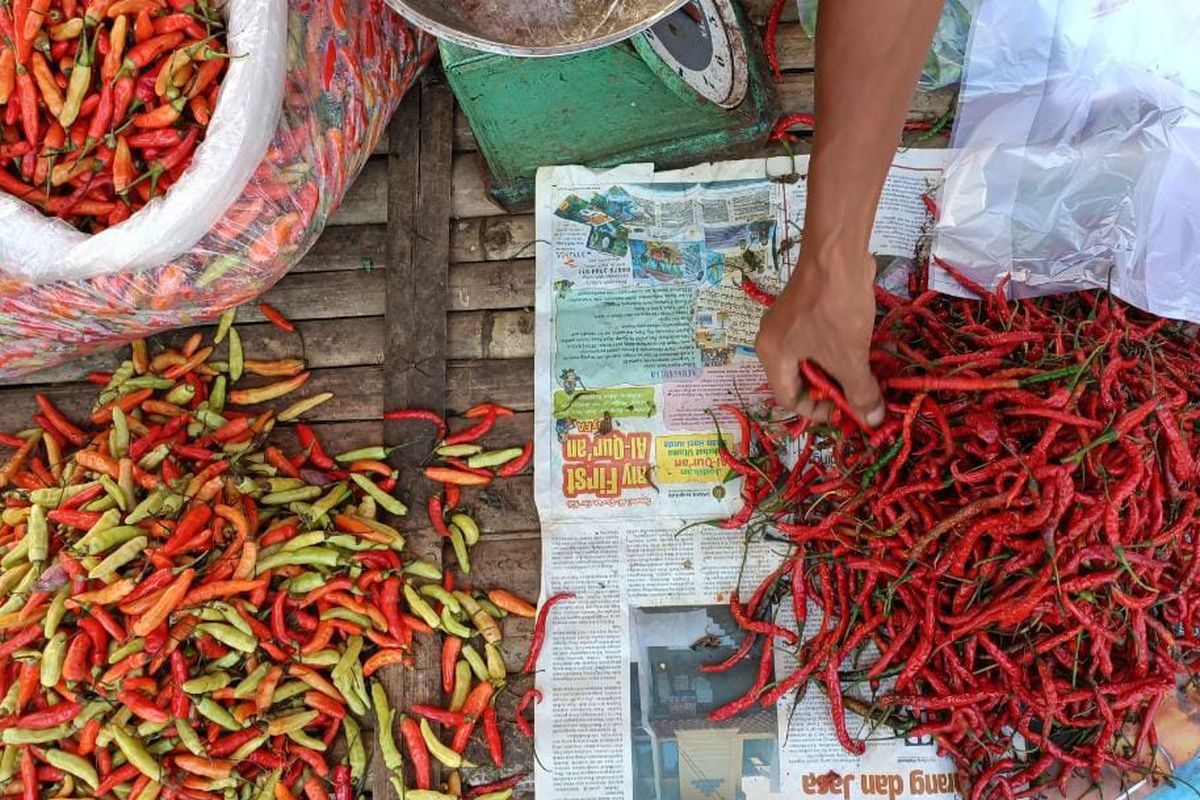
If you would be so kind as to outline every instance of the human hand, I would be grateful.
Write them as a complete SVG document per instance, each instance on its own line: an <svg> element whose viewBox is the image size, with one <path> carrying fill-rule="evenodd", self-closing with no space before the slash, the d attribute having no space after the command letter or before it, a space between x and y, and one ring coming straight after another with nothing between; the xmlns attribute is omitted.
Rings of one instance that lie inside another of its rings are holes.
<svg viewBox="0 0 1200 800"><path fill-rule="evenodd" d="M779 405L798 414L820 421L828 421L832 407L829 401L814 402L807 395L798 367L800 360L810 359L840 383L849 404L867 425L876 426L884 420L885 410L879 387L870 371L868 357L875 316L875 305L872 284L875 274L874 259L869 255L846 257L838 255L802 256L790 281L775 303L763 317L756 341L757 353Z"/></svg>

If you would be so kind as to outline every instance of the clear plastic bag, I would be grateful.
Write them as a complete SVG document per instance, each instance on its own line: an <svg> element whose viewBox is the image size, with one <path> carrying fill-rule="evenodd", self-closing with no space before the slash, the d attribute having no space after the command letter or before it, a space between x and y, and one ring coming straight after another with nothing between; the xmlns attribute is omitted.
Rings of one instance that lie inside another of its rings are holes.
<svg viewBox="0 0 1200 800"><path fill-rule="evenodd" d="M0 268L9 276L35 283L87 278L120 270L139 270L169 261L194 246L237 197L264 156L277 124L286 67L287 0L229 0L221 10L226 19L230 60L210 123L189 167L167 195L154 200L127 221L95 235L84 234L60 219L48 216L22 200L0 192Z"/></svg>
<svg viewBox="0 0 1200 800"><path fill-rule="evenodd" d="M0 272L0 379L10 378L160 331L213 319L225 309L250 300L265 291L298 262L315 241L380 138L400 98L435 51L433 38L411 27L379 0L289 0L287 35L287 71L280 114L271 144L242 191L193 247L170 262L139 271L119 271L80 280L35 284Z"/></svg>
<svg viewBox="0 0 1200 800"><path fill-rule="evenodd" d="M1200 6L1192 0L1035 0L1015 6L998 0L985 0L976 13L953 144L960 150L946 174L934 252L987 286L1010 274L1012 295L1028 296L1106 286L1131 303L1163 316L1200 321L1200 96ZM935 273L934 286L955 292L953 282Z"/></svg>
<svg viewBox="0 0 1200 800"><path fill-rule="evenodd" d="M979 0L946 0L946 4L922 71L919 85L922 90L933 90L954 84L960 80L965 51L971 23L971 14L968 7L969 2ZM797 0L799 19L804 30L810 37L815 35L818 12L818 0Z"/></svg>

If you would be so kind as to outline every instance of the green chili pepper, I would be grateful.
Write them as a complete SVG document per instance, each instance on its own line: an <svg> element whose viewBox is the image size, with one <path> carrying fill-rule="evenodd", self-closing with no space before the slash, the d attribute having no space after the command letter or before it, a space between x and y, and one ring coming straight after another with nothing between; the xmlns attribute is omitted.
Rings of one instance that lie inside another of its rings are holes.
<svg viewBox="0 0 1200 800"><path fill-rule="evenodd" d="M425 584L418 589L422 595L430 597L448 607L450 611L456 614L461 613L462 607L459 601L453 594L437 584Z"/></svg>
<svg viewBox="0 0 1200 800"><path fill-rule="evenodd" d="M300 534L283 543L276 552L292 552L307 547L323 544L326 540L326 532L318 530Z"/></svg>
<svg viewBox="0 0 1200 800"><path fill-rule="evenodd" d="M40 668L40 684L46 688L51 688L57 685L61 679L62 669L66 654L67 636L65 632L59 631L50 638L43 650Z"/></svg>
<svg viewBox="0 0 1200 800"><path fill-rule="evenodd" d="M507 676L507 668L503 659L503 656L498 646L492 642L488 642L484 645L487 662L487 666L489 677L495 682L503 682Z"/></svg>
<svg viewBox="0 0 1200 800"><path fill-rule="evenodd" d="M469 665L476 678L481 681L485 681L490 679L488 668L479 652L470 644L464 644L461 650L461 654Z"/></svg>
<svg viewBox="0 0 1200 800"><path fill-rule="evenodd" d="M128 499L123 491L116 481L107 475L101 475L99 481L104 489L106 496L112 500L116 507L123 511L128 510L129 504Z"/></svg>
<svg viewBox="0 0 1200 800"><path fill-rule="evenodd" d="M15 713L19 697L20 686L15 680L5 694L3 700L0 700L0 712L7 716Z"/></svg>
<svg viewBox="0 0 1200 800"><path fill-rule="evenodd" d="M212 410L210 406L204 405L196 409L192 412L195 419L202 423L204 428L218 429L227 424L228 420L220 414Z"/></svg>
<svg viewBox="0 0 1200 800"><path fill-rule="evenodd" d="M4 744L13 745L36 744L63 740L72 734L69 724L62 724L52 728L36 730L16 728L5 729L0 735L0 739Z"/></svg>
<svg viewBox="0 0 1200 800"><path fill-rule="evenodd" d="M165 402L178 406L184 406L190 403L195 395L195 387L189 383L180 383L173 387L163 398ZM114 419L115 417L115 411L119 409L114 409Z"/></svg>
<svg viewBox="0 0 1200 800"><path fill-rule="evenodd" d="M460 754L445 745L441 741L433 732L427 719L421 718L420 723L420 731L431 754L443 765L451 769L457 769L463 766L463 760Z"/></svg>
<svg viewBox="0 0 1200 800"><path fill-rule="evenodd" d="M238 612L238 611L227 603L217 601L214 605L222 619L248 636L254 636L254 630Z"/></svg>
<svg viewBox="0 0 1200 800"><path fill-rule="evenodd" d="M470 574L471 568L467 546L462 533L452 522L448 527L450 531L450 541L456 557L460 570L465 574Z"/></svg>
<svg viewBox="0 0 1200 800"><path fill-rule="evenodd" d="M422 560L416 560L406 564L403 568L403 572L406 574L432 581L441 581L443 576L441 569L430 562Z"/></svg>
<svg viewBox="0 0 1200 800"><path fill-rule="evenodd" d="M405 598L411 610L427 624L431 627L438 627L440 624L440 618L430 605L430 604L420 597L410 584L406 583L403 588Z"/></svg>
<svg viewBox="0 0 1200 800"><path fill-rule="evenodd" d="M80 712L72 719L71 724L75 730L81 730L91 719L99 717L108 712L110 706L109 702L102 700L96 700L85 704Z"/></svg>
<svg viewBox="0 0 1200 800"><path fill-rule="evenodd" d="M312 500L320 496L324 492L321 486L304 486L298 488L269 493L260 498L259 502L264 505L284 505L294 502Z"/></svg>
<svg viewBox="0 0 1200 800"><path fill-rule="evenodd" d="M56 592L47 610L43 625L43 634L48 640L54 636L66 612L65 604L70 594L71 589L70 584L66 584Z"/></svg>
<svg viewBox="0 0 1200 800"><path fill-rule="evenodd" d="M352 715L347 715L342 722L348 750L347 756L350 769L352 782L356 784L360 783L365 776L367 764L366 752L360 727Z"/></svg>
<svg viewBox="0 0 1200 800"><path fill-rule="evenodd" d="M127 760L131 764L152 781L161 782L163 778L161 767L139 740L119 725L110 726L112 737Z"/></svg>
<svg viewBox="0 0 1200 800"><path fill-rule="evenodd" d="M231 380L235 382L239 380L242 375L244 367L244 357L241 339L240 335L235 327L230 327L228 332L229 342L229 375Z"/></svg>
<svg viewBox="0 0 1200 800"><path fill-rule="evenodd" d="M236 650L232 650L219 658L209 662L207 665L209 669L225 670L239 665L244 658L243 654Z"/></svg>
<svg viewBox="0 0 1200 800"><path fill-rule="evenodd" d="M108 656L108 662L110 665L118 662L130 655L144 650L145 644L144 640L139 637L135 637L128 640L122 644L117 646L112 649Z"/></svg>
<svg viewBox="0 0 1200 800"><path fill-rule="evenodd" d="M376 503L370 495L364 495L360 500L355 512L365 518L373 520L377 515Z"/></svg>
<svg viewBox="0 0 1200 800"><path fill-rule="evenodd" d="M263 734L248 741L232 753L229 758L236 763L244 760L265 744L271 738L267 735Z"/></svg>
<svg viewBox="0 0 1200 800"><path fill-rule="evenodd" d="M138 467L146 471L152 471L158 468L162 463L170 455L170 446L164 442L155 447L139 459L137 463Z"/></svg>
<svg viewBox="0 0 1200 800"><path fill-rule="evenodd" d="M456 712L462 708L471 689L472 675L472 669L465 660L460 659L456 664L455 671L455 683L448 709Z"/></svg>
<svg viewBox="0 0 1200 800"><path fill-rule="evenodd" d="M215 672L190 679L182 684L182 689L186 694L208 694L228 686L231 681L231 676L225 672Z"/></svg>
<svg viewBox="0 0 1200 800"><path fill-rule="evenodd" d="M474 635L472 630L458 621L451 612L448 606L443 606L440 615L440 626L445 632L463 639L467 639Z"/></svg>
<svg viewBox="0 0 1200 800"><path fill-rule="evenodd" d="M104 579L114 574L118 570L140 555L149 543L148 536L139 536L130 540L114 551L88 572L88 579Z"/></svg>
<svg viewBox="0 0 1200 800"><path fill-rule="evenodd" d="M320 716L320 711L310 710L278 716L269 720L270 729L278 734L285 734L300 730L312 723Z"/></svg>
<svg viewBox="0 0 1200 800"><path fill-rule="evenodd" d="M329 491L310 507L307 518L310 523L318 520L325 516L333 509L346 500L350 495L350 489L343 483L336 483Z"/></svg>
<svg viewBox="0 0 1200 800"><path fill-rule="evenodd" d="M29 546L30 544L28 535L17 542L4 556L0 561L0 567L7 569L21 562L28 561Z"/></svg>
<svg viewBox="0 0 1200 800"><path fill-rule="evenodd" d="M229 712L210 697L202 696L195 700L195 706L202 715L226 730L233 731L240 731L244 727Z"/></svg>
<svg viewBox="0 0 1200 800"><path fill-rule="evenodd" d="M199 736L191 726L185 719L177 718L174 723L177 736L187 749L194 755L201 757L207 757L207 752Z"/></svg>
<svg viewBox="0 0 1200 800"><path fill-rule="evenodd" d="M257 575L280 566L320 566L333 567L338 564L339 556L338 552L329 548L317 547L307 547L291 552L279 552L258 560L255 571Z"/></svg>
<svg viewBox="0 0 1200 800"><path fill-rule="evenodd" d="M359 473L351 473L350 478L382 507L389 512L397 516L406 515L408 510L404 504L394 497L381 489L367 477Z"/></svg>
<svg viewBox="0 0 1200 800"><path fill-rule="evenodd" d="M165 500L165 493L161 491L155 491L142 500L126 517L124 521L126 525L132 525L157 514L161 511Z"/></svg>
<svg viewBox="0 0 1200 800"><path fill-rule="evenodd" d="M0 757L0 784L7 784L16 773L18 760L20 753L20 748L15 746L7 746L3 748L3 753Z"/></svg>
<svg viewBox="0 0 1200 800"><path fill-rule="evenodd" d="M360 460L367 460L382 461L388 457L389 449L382 446L369 446L345 452L335 456L335 460L341 463L347 463Z"/></svg>
<svg viewBox="0 0 1200 800"><path fill-rule="evenodd" d="M233 697L240 700L248 698L253 696L258 686L269 671L271 665L265 661L237 684L233 690Z"/></svg>
<svg viewBox="0 0 1200 800"><path fill-rule="evenodd" d="M388 699L382 685L377 682L372 682L371 689L371 699L377 722L376 729L377 743L385 765L391 771L402 769L403 765L403 758L394 738L393 724L394 720L394 713L389 704Z"/></svg>
<svg viewBox="0 0 1200 800"><path fill-rule="evenodd" d="M114 406L111 413L112 427L109 436L110 453L115 458L123 458L128 452L130 437L129 425L124 411L118 406ZM189 384L182 385L194 392L194 388ZM167 402L174 402L169 399L171 395L167 394Z"/></svg>
<svg viewBox="0 0 1200 800"><path fill-rule="evenodd" d="M290 579L287 584L287 589L290 594L305 594L323 585L327 580L325 576L315 572L305 572Z"/></svg>
<svg viewBox="0 0 1200 800"><path fill-rule="evenodd" d="M139 738L146 739L155 736L166 728L171 723L167 722L157 722L143 721L138 724L136 731Z"/></svg>
<svg viewBox="0 0 1200 800"><path fill-rule="evenodd" d="M523 454L523 448L509 448L499 450L480 453L468 457L468 466L472 468L492 468L500 466L515 459Z"/></svg>
<svg viewBox="0 0 1200 800"><path fill-rule="evenodd" d="M140 527L133 525L120 525L115 527L108 528L93 536L87 534L76 544L76 548L83 547L89 555L98 555L110 549L139 537L144 538L145 531Z"/></svg>
<svg viewBox="0 0 1200 800"><path fill-rule="evenodd" d="M120 392L122 395L138 390L148 388L159 390L166 390L171 388L175 385L175 381L157 376L149 375L141 375L129 379L122 383Z"/></svg>
<svg viewBox="0 0 1200 800"><path fill-rule="evenodd" d="M300 730L292 731L285 734L288 738L300 745L319 752L327 751L327 747L323 741L315 738Z"/></svg>
<svg viewBox="0 0 1200 800"><path fill-rule="evenodd" d="M213 340L214 345L221 343L228 333L235 319L237 311L237 307L231 307L223 312L219 320L218 327Z"/></svg>
<svg viewBox="0 0 1200 800"><path fill-rule="evenodd" d="M276 787L280 781L282 773L282 769L276 769L260 778L260 784L256 784L258 790L254 795L252 800L273 800L276 796Z"/></svg>
<svg viewBox="0 0 1200 800"><path fill-rule="evenodd" d="M494 618L501 619L508 616L508 612L500 608L485 597L476 598L482 610Z"/></svg>
<svg viewBox="0 0 1200 800"><path fill-rule="evenodd" d="M197 625L197 630L210 635L219 642L242 652L247 653L252 653L256 651L259 639L252 634L248 634L228 624L206 622Z"/></svg>
<svg viewBox="0 0 1200 800"><path fill-rule="evenodd" d="M93 765L80 756L57 749L49 749L45 751L44 758L50 765L66 772L81 780L94 790L98 785L98 775Z"/></svg>
<svg viewBox="0 0 1200 800"><path fill-rule="evenodd" d="M446 457L456 457L460 458L474 456L482 451L482 447L478 444L462 443L464 444L443 445L436 448L436 453L441 456Z"/></svg>
<svg viewBox="0 0 1200 800"><path fill-rule="evenodd" d="M462 533L465 541L468 546L473 546L478 543L480 536L480 530L475 520L468 515L461 513L456 513L451 516L449 521L451 525L456 526Z"/></svg>
<svg viewBox="0 0 1200 800"><path fill-rule="evenodd" d="M92 488L97 481L88 481L77 485L62 487L42 488L31 490L28 496L31 503L49 509L57 508L63 502L74 497L80 493Z"/></svg>
<svg viewBox="0 0 1200 800"><path fill-rule="evenodd" d="M218 413L222 412L225 406L227 395L227 381L225 375L218 375L214 381L208 397L209 408Z"/></svg>
<svg viewBox="0 0 1200 800"><path fill-rule="evenodd" d="M48 558L49 544L49 538L46 511L43 507L35 505L31 507L26 530L25 539L28 543L28 557L30 561L36 563L43 562Z"/></svg>
<svg viewBox="0 0 1200 800"><path fill-rule="evenodd" d="M300 662L307 665L320 666L331 666L337 663L340 657L340 653L332 649L326 649L300 656Z"/></svg>
<svg viewBox="0 0 1200 800"><path fill-rule="evenodd" d="M0 595L7 595L11 589L20 582L25 575L32 569L32 565L27 562L12 567L4 571L0 578Z"/></svg>
<svg viewBox="0 0 1200 800"><path fill-rule="evenodd" d="M276 705L299 695L306 693L310 687L302 681L297 680L286 682L277 687L271 698L271 702L272 706Z"/></svg>
<svg viewBox="0 0 1200 800"><path fill-rule="evenodd" d="M375 626L369 616L338 606L333 606L321 612L319 617L321 620L334 619L339 619L349 621L358 625L364 629L372 628Z"/></svg>

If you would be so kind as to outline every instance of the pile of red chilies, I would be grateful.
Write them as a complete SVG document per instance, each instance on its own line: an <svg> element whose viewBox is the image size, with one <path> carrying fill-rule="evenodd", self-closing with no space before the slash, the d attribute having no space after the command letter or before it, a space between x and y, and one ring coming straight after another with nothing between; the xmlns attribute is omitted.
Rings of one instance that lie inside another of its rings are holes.
<svg viewBox="0 0 1200 800"><path fill-rule="evenodd" d="M487 784L462 753L480 733L497 775L506 765L494 704L513 679L499 647L507 614L537 618L533 646L521 674L535 669L552 597L539 614L531 604L501 589L478 591L456 585L455 573L404 556L405 537L381 517L407 510L392 494L398 477L379 445L329 456L313 430L295 420L331 395L312 394L279 411L264 405L298 390L309 376L298 359L247 360L230 312L209 344L196 333L181 346L152 355L141 341L117 371L90 376L101 387L89 421L79 424L41 394L32 428L0 439L13 453L0 468L0 791L23 797L119 797L123 800L250 798L257 800L351 800L366 781L367 754L358 720L371 713L379 753L398 794L411 800L508 799L521 773ZM443 463L427 469L446 489L429 502L431 524L448 538L457 556L457 574L470 574L469 548L481 535L458 490L526 470L531 447L486 452L478 441L508 409L486 403L468 412L470 426L453 434L440 414L416 409L389 412L388 419L436 427ZM414 636L441 636L445 703L394 711L372 673L390 665L411 666ZM304 449L288 454L266 437L292 423ZM539 696L531 688L518 703L518 726L531 736L529 721L519 715ZM446 766L444 783L433 785L431 758ZM253 389L236 386L241 375L256 375ZM291 325L270 308L268 317L283 328ZM328 758L336 743L346 758Z"/></svg>
<svg viewBox="0 0 1200 800"><path fill-rule="evenodd" d="M931 737L972 787L972 798L1025 796L1112 768L1131 776L1155 775L1155 712L1197 664L1200 611L1196 423L1200 415L1200 350L1193 329L1145 314L1101 292L1011 302L947 268L980 300L955 299L927 290L910 299L876 291L880 312L870 360L887 397L888 419L874 431L859 426L837 388L808 362L801 365L812 395L833 401L833 424L811 427L799 419L774 428L727 407L742 423L737 452L721 451L733 475L743 477L745 506L726 526L760 528L793 544L787 560L744 601L735 591L729 606L746 635L735 654L707 671L724 671L761 647L759 676L745 696L711 714L721 720L759 704L768 707L815 679L828 696L838 737L848 752L863 753L864 742L847 729L844 708L907 737ZM780 647L796 653L795 670L771 679L772 651ZM805 432L799 461L789 471L780 457L784 441ZM782 627L773 620L789 596L798 627Z"/></svg>
<svg viewBox="0 0 1200 800"><path fill-rule="evenodd" d="M124 220L180 178L209 123L228 56L224 44L224 23L218 10L204 0L14 0L0 5L0 189L93 234Z"/></svg>

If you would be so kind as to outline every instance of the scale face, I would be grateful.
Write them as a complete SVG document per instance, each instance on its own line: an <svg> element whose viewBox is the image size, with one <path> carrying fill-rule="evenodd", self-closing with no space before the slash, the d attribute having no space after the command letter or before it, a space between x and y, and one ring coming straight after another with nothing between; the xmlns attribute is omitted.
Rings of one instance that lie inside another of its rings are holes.
<svg viewBox="0 0 1200 800"><path fill-rule="evenodd" d="M749 83L748 60L744 36L729 0L692 0L634 39L634 45L647 63L674 89L685 96L697 96L724 108L735 108L745 98Z"/></svg>

